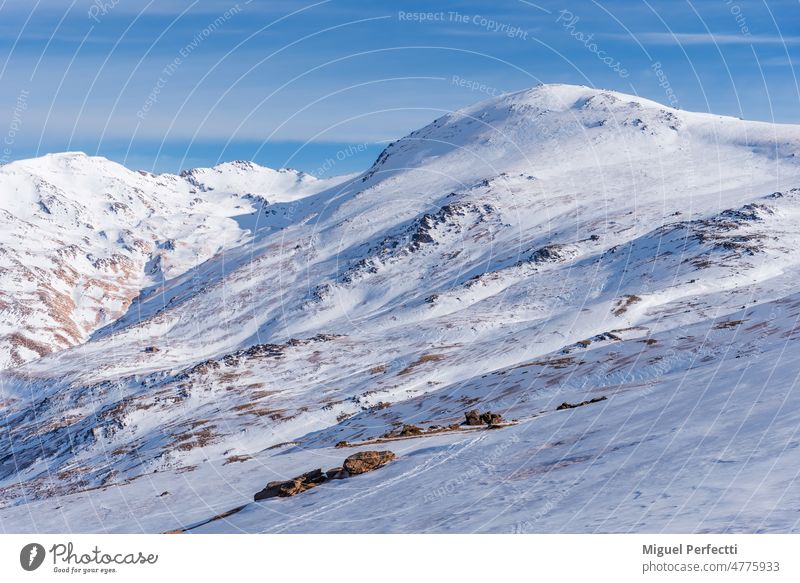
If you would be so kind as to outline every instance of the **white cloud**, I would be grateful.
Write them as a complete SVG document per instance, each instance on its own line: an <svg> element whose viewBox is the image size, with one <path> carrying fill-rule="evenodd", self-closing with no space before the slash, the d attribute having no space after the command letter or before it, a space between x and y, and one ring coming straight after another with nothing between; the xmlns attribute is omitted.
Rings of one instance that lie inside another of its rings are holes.
<svg viewBox="0 0 800 583"><path fill-rule="evenodd" d="M717 33L691 33L669 32L634 32L632 36L625 34L609 34L603 36L620 40L637 40L641 42L653 44L699 45L704 44L741 44L745 45L766 44L800 44L800 36L762 35L727 34Z"/></svg>

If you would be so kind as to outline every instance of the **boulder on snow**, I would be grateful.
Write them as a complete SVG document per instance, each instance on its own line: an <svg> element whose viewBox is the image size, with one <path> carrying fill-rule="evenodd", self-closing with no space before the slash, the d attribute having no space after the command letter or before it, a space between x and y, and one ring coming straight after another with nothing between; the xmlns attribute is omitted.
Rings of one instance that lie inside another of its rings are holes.
<svg viewBox="0 0 800 583"><path fill-rule="evenodd" d="M397 456L391 451L365 451L349 456L344 462L343 467L337 467L324 472L320 469L316 469L289 480L282 480L269 482L266 487L254 495L254 501L275 497L290 497L315 487L329 480L342 479L376 469L386 464Z"/></svg>
<svg viewBox="0 0 800 583"><path fill-rule="evenodd" d="M390 451L364 451L349 456L344 462L343 469L351 475L356 475L365 473L376 469L388 463L396 457L394 453Z"/></svg>
<svg viewBox="0 0 800 583"><path fill-rule="evenodd" d="M485 412L487 413L482 414L480 418L482 422L487 425L491 426L503 423L503 417L499 414L493 413L490 411Z"/></svg>
<svg viewBox="0 0 800 583"><path fill-rule="evenodd" d="M415 436L420 435L424 432L420 427L413 425L408 425L403 425L403 426L398 435L404 437L411 436Z"/></svg>
<svg viewBox="0 0 800 583"><path fill-rule="evenodd" d="M327 478L321 469L316 469L286 481L273 481L268 483L265 488L254 495L254 501L275 497L290 497L312 488L324 482Z"/></svg>
<svg viewBox="0 0 800 583"><path fill-rule="evenodd" d="M470 410L465 414L466 420L464 424L468 426L472 426L489 425L489 426L496 425L503 422L503 419L501 415L488 411L484 413L481 413L477 410Z"/></svg>
<svg viewBox="0 0 800 583"><path fill-rule="evenodd" d="M470 426L475 426L484 424L481 420L481 413L477 410L470 410L465 413L466 420L464 424Z"/></svg>

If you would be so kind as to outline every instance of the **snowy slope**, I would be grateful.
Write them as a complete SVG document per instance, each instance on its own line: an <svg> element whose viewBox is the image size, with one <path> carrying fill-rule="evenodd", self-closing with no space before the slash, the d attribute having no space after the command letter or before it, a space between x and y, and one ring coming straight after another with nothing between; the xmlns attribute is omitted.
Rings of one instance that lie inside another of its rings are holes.
<svg viewBox="0 0 800 583"><path fill-rule="evenodd" d="M230 247L239 246L249 238L247 225L266 203L240 186L246 184L272 196L273 188L285 198L298 199L336 183L335 179L321 181L292 170L273 170L250 163L224 164L214 168L191 170L180 177L134 172L107 160L78 153L64 153L9 164L0 168L0 207L4 227L0 239L0 264L3 276L0 286L0 368L16 366L56 350L84 343L94 331L123 316L143 288L173 279Z"/></svg>
<svg viewBox="0 0 800 583"><path fill-rule="evenodd" d="M202 192L217 191L228 193L261 198L271 203L288 202L294 201L337 185L350 176L319 179L311 175L291 169L284 168L277 170L260 166L250 161L233 161L210 168L198 168L183 172L181 176Z"/></svg>
<svg viewBox="0 0 800 583"><path fill-rule="evenodd" d="M175 176L145 176L101 160L63 154L1 167L4 201L8 231L4 236L3 309L10 368L1 375L0 524L7 531L94 531L289 532L778 531L797 530L798 409L793 387L800 368L794 348L800 304L796 286L800 263L793 251L800 240L800 128L674 110L644 99L585 87L548 85L490 100L444 117L390 145L364 174L326 181L237 162ZM395 451L399 459L373 473L328 483L292 498L251 502L267 481L336 466L351 452L375 448ZM406 424L444 427L460 422L470 408L496 411L515 423L497 430L461 429L364 445ZM23 322L23 332L49 349L25 353L12 338ZM86 263L88 255L105 258L124 257L125 270L108 262ZM53 208L47 183L64 210L42 214L40 202ZM604 400L564 411L556 406L606 396ZM56 261L60 248L72 244L76 258ZM126 228L143 242L140 249L121 234ZM244 504L245 508L222 519L203 522ZM67 324L56 314L67 296ZM131 212L108 210L119 201ZM46 245L28 244L35 232ZM22 270L39 264L33 277Z"/></svg>

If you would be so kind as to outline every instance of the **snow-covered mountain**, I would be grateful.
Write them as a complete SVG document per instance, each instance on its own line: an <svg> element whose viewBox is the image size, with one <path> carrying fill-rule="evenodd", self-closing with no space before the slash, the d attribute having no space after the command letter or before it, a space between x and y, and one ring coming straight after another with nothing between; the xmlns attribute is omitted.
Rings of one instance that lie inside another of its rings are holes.
<svg viewBox="0 0 800 583"><path fill-rule="evenodd" d="M247 162L232 162L208 169L196 169L179 176L134 172L102 158L90 157L80 153L65 153L0 166L0 210L4 226L0 239L0 255L3 277L0 287L0 368L16 366L49 353L86 342L94 332L118 319L128 311L132 301L147 287L178 276L230 247L240 246L248 240L250 214L273 202L286 202L330 187L333 183L291 170L276 171Z"/></svg>
<svg viewBox="0 0 800 583"><path fill-rule="evenodd" d="M0 374L0 524L5 531L380 532L727 531L798 530L799 399L796 395L800 260L794 252L800 238L800 128L674 110L641 98L583 87L548 85L492 99L443 117L390 145L364 174L329 180L237 162L174 176L136 173L103 159L63 153L0 167L0 205L3 209ZM379 447L398 456L379 471L326 483L294 497L251 501L267 482L340 465L347 454ZM470 409L500 413L507 422L497 428L458 426Z"/></svg>

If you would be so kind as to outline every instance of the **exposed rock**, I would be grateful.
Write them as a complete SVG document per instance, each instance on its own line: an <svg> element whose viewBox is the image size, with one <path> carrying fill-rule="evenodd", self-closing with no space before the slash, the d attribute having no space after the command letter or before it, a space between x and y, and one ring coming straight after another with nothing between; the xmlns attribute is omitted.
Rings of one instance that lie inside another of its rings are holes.
<svg viewBox="0 0 800 583"><path fill-rule="evenodd" d="M477 410L471 410L465 413L466 420L464 424L470 426L476 426L485 424L481 420L481 413Z"/></svg>
<svg viewBox="0 0 800 583"><path fill-rule="evenodd" d="M364 451L349 456L344 462L343 469L351 475L357 475L374 470L388 463L396 457L394 453L390 451Z"/></svg>
<svg viewBox="0 0 800 583"><path fill-rule="evenodd" d="M403 425L403 426L398 435L404 437L409 436L415 436L420 435L424 432L420 427L413 425Z"/></svg>
<svg viewBox="0 0 800 583"><path fill-rule="evenodd" d="M564 402L555 409L557 410L563 410L575 408L602 401L607 400L607 397L603 396L601 397L596 397L588 400L573 404L572 403Z"/></svg>
<svg viewBox="0 0 800 583"><path fill-rule="evenodd" d="M281 480L269 482L266 487L254 495L254 500L258 501L274 497L291 497L310 489L329 480L345 479L351 476L368 472L383 466L388 463L396 457L392 451L366 451L351 455L345 460L342 467L336 467L324 472L320 469L316 469L289 480Z"/></svg>
<svg viewBox="0 0 800 583"><path fill-rule="evenodd" d="M325 472L320 469L316 469L289 480L281 480L269 482L266 487L254 495L254 501L275 497L291 497L310 489L329 480L345 479L353 475L361 474L378 468L386 464L396 457L392 451L365 451L349 456L344 462L343 466L332 468Z"/></svg>
<svg viewBox="0 0 800 583"><path fill-rule="evenodd" d="M563 262L576 255L577 251L570 246L558 244L550 244L534 250L527 261L534 264L553 263Z"/></svg>
<svg viewBox="0 0 800 583"><path fill-rule="evenodd" d="M155 353L159 352L159 351L158 347L154 346L149 346L144 349L145 354L146 353Z"/></svg>
<svg viewBox="0 0 800 583"><path fill-rule="evenodd" d="M503 423L503 419L501 415L493 413L489 411L480 416L481 421L486 425L493 426L498 424Z"/></svg>
<svg viewBox="0 0 800 583"><path fill-rule="evenodd" d="M321 469L316 469L286 481L273 481L268 483L264 489L254 495L255 501L273 497L290 497L312 488L324 482L327 478Z"/></svg>
<svg viewBox="0 0 800 583"><path fill-rule="evenodd" d="M632 305L636 303L641 302L642 298L636 295L625 295L618 300L616 305L612 312L614 316L620 316L626 312Z"/></svg>
<svg viewBox="0 0 800 583"><path fill-rule="evenodd" d="M501 415L493 413L490 411L483 413L477 410L470 410L465 414L466 420L464 424L468 426L496 425L504 422Z"/></svg>

